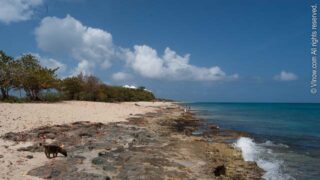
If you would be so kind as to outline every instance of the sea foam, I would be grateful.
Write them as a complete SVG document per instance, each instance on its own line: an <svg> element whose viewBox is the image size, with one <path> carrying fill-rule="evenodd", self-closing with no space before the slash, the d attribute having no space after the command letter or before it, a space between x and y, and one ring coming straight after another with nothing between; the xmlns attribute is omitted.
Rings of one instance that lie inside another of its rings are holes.
<svg viewBox="0 0 320 180"><path fill-rule="evenodd" d="M234 146L242 151L242 155L245 161L253 161L257 163L257 165L265 171L265 173L262 178L268 180L284 180L295 179L290 176L282 172L283 166L283 161L276 159L276 158L271 149L265 148L264 143L260 144L254 142L253 139L246 137L240 137L234 144ZM270 145L271 142L270 141L266 143Z"/></svg>

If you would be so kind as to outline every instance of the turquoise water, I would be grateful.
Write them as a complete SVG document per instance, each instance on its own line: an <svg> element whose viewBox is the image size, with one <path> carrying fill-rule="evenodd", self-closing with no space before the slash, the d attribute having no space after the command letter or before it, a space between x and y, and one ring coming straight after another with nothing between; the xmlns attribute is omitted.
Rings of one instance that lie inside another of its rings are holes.
<svg viewBox="0 0 320 180"><path fill-rule="evenodd" d="M193 110L197 110L197 114L211 123L219 125L221 128L238 130L248 132L250 135L251 139L245 138L239 139L234 145L243 151L244 159L256 161L266 172L264 179L320 179L320 104L284 103L190 103L186 105L190 105Z"/></svg>

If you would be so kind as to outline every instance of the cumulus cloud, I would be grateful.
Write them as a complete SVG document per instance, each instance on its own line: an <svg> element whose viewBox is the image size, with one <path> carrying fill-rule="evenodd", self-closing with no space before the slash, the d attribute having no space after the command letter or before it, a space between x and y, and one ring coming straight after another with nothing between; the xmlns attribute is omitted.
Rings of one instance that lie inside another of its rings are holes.
<svg viewBox="0 0 320 180"><path fill-rule="evenodd" d="M129 74L124 72L119 72L115 73L112 75L112 79L116 81L125 81L130 79L133 77Z"/></svg>
<svg viewBox="0 0 320 180"><path fill-rule="evenodd" d="M275 81L276 80L281 81L290 81L297 80L298 78L298 76L293 73L289 72L282 70L284 71L279 72L281 73L274 76Z"/></svg>
<svg viewBox="0 0 320 180"><path fill-rule="evenodd" d="M88 73L98 64L100 68L106 69L111 65L111 61L115 55L115 47L112 41L112 35L106 31L96 28L89 27L85 26L79 21L69 15L68 14L65 18L49 17L44 18L41 22L39 27L37 27L35 31L36 39L39 48L47 52L59 54L67 54L71 56L75 59L79 61L78 66L75 71L79 71L83 70Z"/></svg>
<svg viewBox="0 0 320 180"><path fill-rule="evenodd" d="M113 44L112 35L108 32L104 30L83 25L81 22L67 14L66 18L51 17L47 17L42 20L39 26L35 29L36 40L39 48L47 52L58 54L68 54L79 62L77 67L73 69L73 75L82 72L86 74L91 74L97 66L98 67L105 69L111 66L114 59L121 59L125 61L127 70L133 71L134 73L146 78L157 79L177 80L200 81L207 81L230 80L239 78L237 74L232 75L228 75L218 66L208 67L199 67L189 63L190 58L190 54L180 55L169 48L166 48L162 56L158 55L156 50L146 45L134 45L133 50L119 47ZM124 81L132 76L123 72L119 72L112 75L113 80Z"/></svg>
<svg viewBox="0 0 320 180"><path fill-rule="evenodd" d="M73 70L72 75L77 75L81 73L83 73L85 75L89 75L93 74L93 70L95 66L94 64L87 61L87 60L84 60L80 61L75 69Z"/></svg>
<svg viewBox="0 0 320 180"><path fill-rule="evenodd" d="M43 0L0 0L0 21L7 24L14 22L23 21L31 19L34 14L34 8L35 8L39 6L43 3Z"/></svg>
<svg viewBox="0 0 320 180"><path fill-rule="evenodd" d="M181 80L206 81L212 81L232 79L237 79L238 75L236 74L229 76L217 66L209 67L211 68L193 66L189 63L190 55L188 54L182 56L177 54L177 53L169 48L166 48L162 56L159 56L156 50L146 45L140 45L142 46L135 45L133 51L125 50L126 57L128 65L136 72L142 76L148 78L160 79Z"/></svg>

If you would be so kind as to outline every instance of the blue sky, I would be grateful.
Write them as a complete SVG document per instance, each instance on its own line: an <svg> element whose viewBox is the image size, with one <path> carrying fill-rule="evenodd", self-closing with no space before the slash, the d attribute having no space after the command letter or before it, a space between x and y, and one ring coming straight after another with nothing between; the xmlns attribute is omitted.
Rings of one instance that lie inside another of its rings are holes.
<svg viewBox="0 0 320 180"><path fill-rule="evenodd" d="M319 96L310 94L311 67L310 44L311 20L311 5L317 1L284 0L280 1L261 0L227 1L204 0L200 1L164 0L160 1L148 0L121 1L117 0L57 0L53 1L45 0L0 0L0 49L15 57L25 53L33 53L40 59L41 63L49 67L60 66L59 76L65 77L82 72L97 75L100 79L109 84L120 85L142 85L150 89L159 97L185 101L254 102L320 102Z"/></svg>

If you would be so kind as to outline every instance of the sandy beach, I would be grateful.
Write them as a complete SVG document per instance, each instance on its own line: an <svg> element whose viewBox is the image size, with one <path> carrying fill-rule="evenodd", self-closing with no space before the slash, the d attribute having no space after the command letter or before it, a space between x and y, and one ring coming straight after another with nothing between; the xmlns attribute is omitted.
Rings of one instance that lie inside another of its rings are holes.
<svg viewBox="0 0 320 180"><path fill-rule="evenodd" d="M51 103L24 103L18 104L0 103L0 135L10 132L20 132L43 126L48 126L60 124L66 124L81 121L85 121L107 123L124 121L128 118L138 114L144 114L149 112L153 112L160 108L171 106L173 103L159 102L135 102L113 103L88 102L82 101L65 101L67 102ZM22 142L18 143L10 141L5 141L0 138L0 179L38 179L34 177L26 175L27 171L42 164L49 162L50 160L45 157L44 153L36 152L31 154L30 152L17 151L18 148L29 146L30 142ZM28 155L32 155L32 159L27 158Z"/></svg>
<svg viewBox="0 0 320 180"><path fill-rule="evenodd" d="M172 105L171 103L161 102L134 102L112 103L93 102L81 101L66 101L59 103L24 103L18 104L0 103L0 134L3 134L7 132L18 132L46 125L70 123L80 121L86 121L106 123L125 121L129 117L138 114L143 114L148 112L152 112L159 108Z"/></svg>
<svg viewBox="0 0 320 180"><path fill-rule="evenodd" d="M243 136L242 132L220 130L217 126L211 126L202 134L194 134L204 121L198 118L191 112L184 112L182 107L176 104L167 102L142 102L108 103L69 101L52 104L37 103L25 104L14 104L0 103L0 126L1 131L0 148L0 179L109 179L225 179L260 179L262 172L255 163L244 161L240 151L233 148L230 140ZM56 144L65 148L68 153L67 158L61 155L50 160L45 156L43 147L38 146L40 142L47 144ZM44 135L47 140L40 139Z"/></svg>

